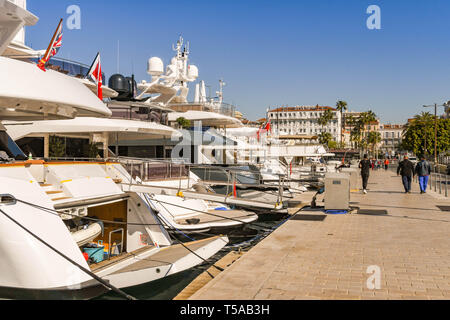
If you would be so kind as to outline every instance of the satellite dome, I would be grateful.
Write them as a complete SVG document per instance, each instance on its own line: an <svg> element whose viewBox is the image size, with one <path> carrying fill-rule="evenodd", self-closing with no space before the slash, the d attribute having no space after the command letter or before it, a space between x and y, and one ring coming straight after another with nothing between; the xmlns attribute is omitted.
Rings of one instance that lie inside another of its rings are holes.
<svg viewBox="0 0 450 320"><path fill-rule="evenodd" d="M148 68L147 72L152 76L159 76L164 73L164 65L162 61L159 57L153 57L148 60Z"/></svg>
<svg viewBox="0 0 450 320"><path fill-rule="evenodd" d="M194 65L189 65L188 68L188 77L191 78L197 79L199 75L199 73L198 68Z"/></svg>

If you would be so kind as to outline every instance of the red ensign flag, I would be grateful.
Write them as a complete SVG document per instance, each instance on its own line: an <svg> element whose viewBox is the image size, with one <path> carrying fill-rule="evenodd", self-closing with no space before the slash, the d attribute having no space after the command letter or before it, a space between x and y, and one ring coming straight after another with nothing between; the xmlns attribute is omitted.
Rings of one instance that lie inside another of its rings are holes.
<svg viewBox="0 0 450 320"><path fill-rule="evenodd" d="M101 101L102 99L103 101L102 88L103 82L101 66L100 57L100 53L98 53L87 75L87 77L91 77L91 78L97 85L97 95Z"/></svg>

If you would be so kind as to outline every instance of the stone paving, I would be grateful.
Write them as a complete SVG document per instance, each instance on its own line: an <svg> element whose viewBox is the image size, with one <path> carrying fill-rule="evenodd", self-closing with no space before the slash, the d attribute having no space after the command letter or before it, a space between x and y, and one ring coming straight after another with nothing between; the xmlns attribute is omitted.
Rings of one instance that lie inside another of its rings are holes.
<svg viewBox="0 0 450 320"><path fill-rule="evenodd" d="M350 205L372 210L387 210L389 214L379 215L353 214L341 215L327 215L324 221L289 221L248 252L236 262L192 296L191 300L204 300L217 299L226 300L357 299L450 299L450 212L441 211L436 205L450 205L450 200L428 193L423 195L419 193L418 185L414 184L412 194L403 194L401 180L393 172L381 170L372 172L369 182L369 192L366 196L361 193L352 193ZM380 271L379 283L371 280L369 284L377 284L380 288L368 289L368 278L377 276L368 270L372 265Z"/></svg>

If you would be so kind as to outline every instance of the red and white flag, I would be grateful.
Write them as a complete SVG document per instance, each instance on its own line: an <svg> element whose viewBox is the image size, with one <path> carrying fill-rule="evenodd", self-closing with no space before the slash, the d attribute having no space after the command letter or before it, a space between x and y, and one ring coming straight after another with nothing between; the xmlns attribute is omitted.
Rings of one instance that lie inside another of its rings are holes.
<svg viewBox="0 0 450 320"><path fill-rule="evenodd" d="M45 54L42 59L41 58L37 65L41 70L46 71L45 68L46 63L50 60L51 57L55 56L61 47L62 43L62 25L63 19L61 19L55 32Z"/></svg>
<svg viewBox="0 0 450 320"><path fill-rule="evenodd" d="M90 77L97 85L97 95L101 101L102 100L103 100L102 90L103 80L102 75L101 64L100 53L98 53L86 77Z"/></svg>
<svg viewBox="0 0 450 320"><path fill-rule="evenodd" d="M261 134L271 132L271 125L270 120L264 124L257 132L257 138L260 142Z"/></svg>

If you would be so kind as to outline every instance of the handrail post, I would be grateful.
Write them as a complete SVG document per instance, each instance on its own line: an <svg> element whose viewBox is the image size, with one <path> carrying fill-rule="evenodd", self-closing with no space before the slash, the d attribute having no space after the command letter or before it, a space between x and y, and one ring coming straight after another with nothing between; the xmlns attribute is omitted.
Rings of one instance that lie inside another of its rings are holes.
<svg viewBox="0 0 450 320"><path fill-rule="evenodd" d="M449 175L445 174L445 196L448 197L448 176Z"/></svg>
<svg viewBox="0 0 450 320"><path fill-rule="evenodd" d="M188 191L190 188L190 165L187 166L188 170L188 174L187 187Z"/></svg>

